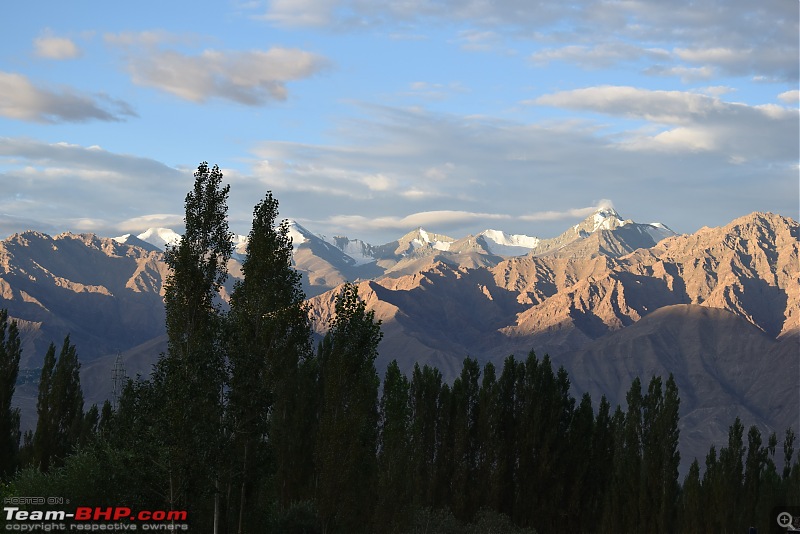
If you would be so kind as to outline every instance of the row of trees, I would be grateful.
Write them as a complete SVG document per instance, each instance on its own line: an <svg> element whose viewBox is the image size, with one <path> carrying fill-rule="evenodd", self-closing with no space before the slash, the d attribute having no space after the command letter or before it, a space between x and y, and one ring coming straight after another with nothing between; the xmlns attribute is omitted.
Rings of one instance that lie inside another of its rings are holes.
<svg viewBox="0 0 800 534"><path fill-rule="evenodd" d="M709 452L702 478L696 460L682 486L678 483L678 391L673 378L652 377L645 392L635 379L626 397L626 411L602 398L596 408L588 394L573 399L567 372L532 353L523 361L508 356L501 369L466 358L460 375L450 386L436 368L415 366L409 377L392 361L381 383L374 364L381 335L380 326L352 285L346 285L335 301L335 317L325 338L314 348L308 309L297 272L292 267L292 245L287 221L276 226L279 205L270 193L255 207L242 280L235 285L227 309L219 296L232 252L227 219L228 192L218 168L200 164L194 186L186 198L186 233L166 254L171 273L165 288L168 346L149 378L129 381L114 413L109 404L84 412L75 348L66 339L58 360L52 346L41 373L37 432L25 436L20 450L19 415L10 405L19 362L19 334L0 313L0 419L1 475L12 484L6 491L26 495L63 495L83 504L151 509L188 510L193 528L217 532L396 532L581 531L622 532L698 532L735 530L767 520L772 503L800 502L800 465L794 458L794 434L787 430L783 448L785 469L779 475L774 461L777 438L773 433L763 446L758 428L751 427L745 449L741 422L733 423L727 447Z"/></svg>
<svg viewBox="0 0 800 534"><path fill-rule="evenodd" d="M52 467L60 467L76 447L87 443L97 431L100 424L100 415L97 406L92 406L89 411L84 412L84 401L79 374L80 365L76 348L66 336L57 358L55 345L51 343L44 357L37 396L37 424L34 432L28 431L22 434L20 430L20 409L12 407L12 399L15 392L21 354L21 342L16 322L9 322L8 312L4 308L0 313L0 479L7 479L20 467L34 465L46 472ZM111 404L106 403L104 413L107 422L111 415Z"/></svg>

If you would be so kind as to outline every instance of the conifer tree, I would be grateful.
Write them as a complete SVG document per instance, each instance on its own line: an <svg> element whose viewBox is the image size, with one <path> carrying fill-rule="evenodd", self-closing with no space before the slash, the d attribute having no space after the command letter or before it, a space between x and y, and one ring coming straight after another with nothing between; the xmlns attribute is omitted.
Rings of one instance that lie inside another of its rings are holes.
<svg viewBox="0 0 800 534"><path fill-rule="evenodd" d="M335 313L320 360L323 394L317 443L318 475L318 508L324 531L361 532L369 531L375 502L377 427L378 418L377 407L379 379L374 364L382 334L372 311L367 312L365 302L360 299L356 285L346 284L336 299Z"/></svg>
<svg viewBox="0 0 800 534"><path fill-rule="evenodd" d="M19 363L21 355L21 345L16 321L9 322L8 312L4 308L0 313L0 481L11 474L16 467L20 440L20 413L18 408L12 408L12 402L19 370Z"/></svg>

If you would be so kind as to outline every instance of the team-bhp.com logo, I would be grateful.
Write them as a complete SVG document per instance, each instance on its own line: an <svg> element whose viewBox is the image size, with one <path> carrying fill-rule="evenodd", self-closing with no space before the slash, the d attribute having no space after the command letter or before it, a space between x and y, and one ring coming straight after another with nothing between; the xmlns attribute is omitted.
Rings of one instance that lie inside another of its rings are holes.
<svg viewBox="0 0 800 534"><path fill-rule="evenodd" d="M150 510L134 511L127 507L76 507L74 512L59 510L24 510L17 506L4 506L4 514L6 522L5 530L26 532L41 531L46 532L72 530L107 531L153 530L160 531L188 531L188 515L186 511L178 510Z"/></svg>

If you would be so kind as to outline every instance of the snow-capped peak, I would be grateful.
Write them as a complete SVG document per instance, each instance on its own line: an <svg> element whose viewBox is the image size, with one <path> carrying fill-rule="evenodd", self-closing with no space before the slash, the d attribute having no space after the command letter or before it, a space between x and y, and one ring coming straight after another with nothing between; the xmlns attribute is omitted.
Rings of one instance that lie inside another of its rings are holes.
<svg viewBox="0 0 800 534"><path fill-rule="evenodd" d="M623 220L617 212L612 207L601 207L594 213L593 218L594 227L593 227L592 232L596 231L600 229L611 230L617 227L625 225L628 221Z"/></svg>
<svg viewBox="0 0 800 534"><path fill-rule="evenodd" d="M180 241L181 236L172 230L167 228L149 228L148 230L136 236L137 238L161 249L165 250L168 245L175 245Z"/></svg>
<svg viewBox="0 0 800 534"><path fill-rule="evenodd" d="M489 229L484 231L480 234L500 245L520 247L530 248L531 249L536 247L540 241L538 237L533 237L521 234L507 234L502 231Z"/></svg>
<svg viewBox="0 0 800 534"><path fill-rule="evenodd" d="M289 235L292 239L293 246L296 246L306 242L311 234L309 231L300 225L294 220L290 219L289 221Z"/></svg>

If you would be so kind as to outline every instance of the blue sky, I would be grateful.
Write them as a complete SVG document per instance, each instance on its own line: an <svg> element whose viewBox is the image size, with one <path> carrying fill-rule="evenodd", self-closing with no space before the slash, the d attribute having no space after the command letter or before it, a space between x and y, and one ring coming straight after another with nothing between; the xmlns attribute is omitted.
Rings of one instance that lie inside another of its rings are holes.
<svg viewBox="0 0 800 534"><path fill-rule="evenodd" d="M109 237L162 225L180 230L184 199L199 161L219 164L232 188L228 207L233 231L247 234L252 207L270 189L281 202L281 213L317 232L361 238L374 243L387 242L417 226L458 237L488 228L549 238L609 201L622 215L643 222L660 221L683 233L722 224L753 211L770 211L798 218L798 5L795 0L697 1L582 0L570 2L518 0L301 0L134 3L29 1L6 5L7 22L0 53L0 236L24 230L95 232Z"/></svg>

